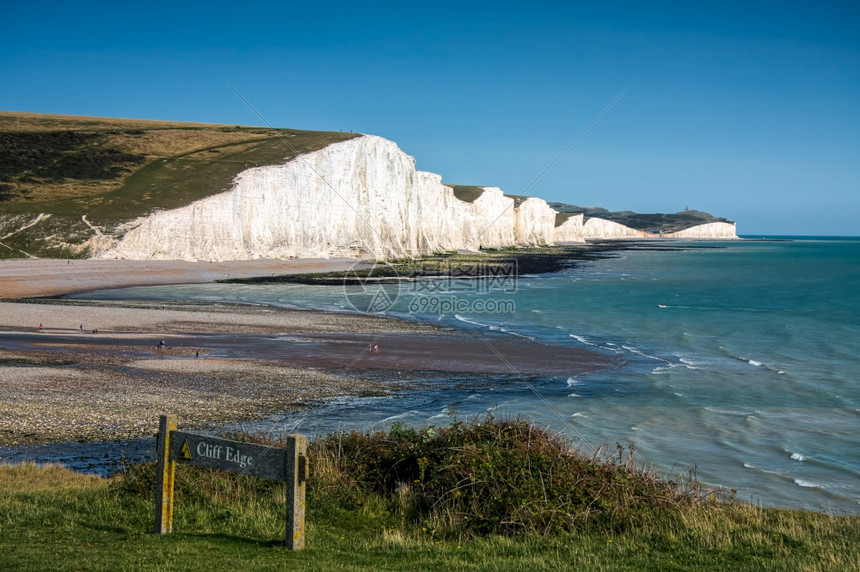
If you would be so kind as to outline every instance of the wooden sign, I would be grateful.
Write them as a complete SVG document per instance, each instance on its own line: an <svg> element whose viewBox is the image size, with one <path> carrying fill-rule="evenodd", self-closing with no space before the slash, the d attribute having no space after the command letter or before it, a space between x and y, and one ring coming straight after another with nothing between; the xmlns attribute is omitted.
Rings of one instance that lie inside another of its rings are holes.
<svg viewBox="0 0 860 572"><path fill-rule="evenodd" d="M175 431L171 437L170 456L172 460L210 468L219 469L250 476L280 481L287 481L287 450L278 448L240 442L194 433Z"/></svg>
<svg viewBox="0 0 860 572"><path fill-rule="evenodd" d="M197 433L178 431L175 416L161 416L157 446L158 478L156 488L156 533L164 534L172 532L173 495L176 464L184 463L224 470L244 475L287 482L287 516L285 545L292 549L304 548L305 492L308 469L306 452L307 444L306 438L301 435L291 435L287 437L285 449L235 441Z"/></svg>

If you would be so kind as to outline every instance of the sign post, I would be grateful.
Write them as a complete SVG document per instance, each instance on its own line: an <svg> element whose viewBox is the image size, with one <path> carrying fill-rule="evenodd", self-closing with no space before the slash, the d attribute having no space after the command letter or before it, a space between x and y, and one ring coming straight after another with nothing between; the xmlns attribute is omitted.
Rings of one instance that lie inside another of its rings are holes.
<svg viewBox="0 0 860 572"><path fill-rule="evenodd" d="M160 534L172 533L172 527L175 471L176 463L170 459L170 438L177 428L177 421L176 416L172 415L165 416L163 414L160 418L156 450L157 466L155 533Z"/></svg>
<svg viewBox="0 0 860 572"><path fill-rule="evenodd" d="M307 458L306 453L307 441L304 435L296 435L288 440L285 458L285 470L287 485L286 508L286 534L285 543L290 549L297 550L304 548L305 509L305 494L307 475Z"/></svg>
<svg viewBox="0 0 860 572"><path fill-rule="evenodd" d="M157 448L156 533L164 534L172 532L174 476L176 464L189 464L225 470L239 474L287 482L287 511L285 545L291 549L296 550L304 548L305 510L305 494L308 475L307 440L303 435L287 435L285 449L235 441L197 433L178 431L175 416L161 416L160 421Z"/></svg>

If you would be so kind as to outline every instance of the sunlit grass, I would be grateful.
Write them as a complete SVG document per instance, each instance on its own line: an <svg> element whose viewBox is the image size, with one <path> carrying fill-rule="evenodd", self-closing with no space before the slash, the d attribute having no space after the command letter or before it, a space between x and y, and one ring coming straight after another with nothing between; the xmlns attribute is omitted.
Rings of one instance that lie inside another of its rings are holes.
<svg viewBox="0 0 860 572"><path fill-rule="evenodd" d="M338 438L317 442L311 449L312 478L308 495L307 550L292 553L283 547L285 496L282 484L184 465L177 470L174 534L162 536L153 535L154 466L141 464L112 479L78 475L57 466L40 467L30 464L0 467L0 569L41 570L204 569L210 570L307 568L317 570L771 570L852 571L860 568L860 518L781 509L766 509L710 496L682 494L648 501L660 509L643 511L623 527L611 521L577 519L574 527L544 531L506 528L464 527L460 511L470 503L421 507L422 486L379 488L381 474L357 469L388 466L370 461L373 455L387 456L405 469L423 456L410 460L409 445L423 443L432 449L437 434L406 430L406 435L366 434L365 454ZM549 489L528 485L503 491L505 475L519 474L518 462L529 457L511 456L509 466L488 467L500 482L492 484L509 497L528 499ZM634 483L628 460L594 459L598 469L590 478L603 479L607 486L617 479L604 469L620 469L626 483ZM457 463L457 452L425 465L425 477L446 472ZM482 448L492 457L496 447L511 452L511 440L488 437ZM655 490L677 487L665 482ZM440 522L439 515L448 515L449 523ZM509 426L492 423L495 431ZM413 451L427 455L422 445ZM532 429L533 444L541 445ZM467 428L461 437L476 434ZM387 441L392 449L377 448Z"/></svg>
<svg viewBox="0 0 860 572"><path fill-rule="evenodd" d="M13 491L26 494L43 492L78 491L105 488L108 483L105 479L92 475L87 475L70 471L62 465L54 464L37 464L30 462L25 462L18 464L0 464L0 491Z"/></svg>

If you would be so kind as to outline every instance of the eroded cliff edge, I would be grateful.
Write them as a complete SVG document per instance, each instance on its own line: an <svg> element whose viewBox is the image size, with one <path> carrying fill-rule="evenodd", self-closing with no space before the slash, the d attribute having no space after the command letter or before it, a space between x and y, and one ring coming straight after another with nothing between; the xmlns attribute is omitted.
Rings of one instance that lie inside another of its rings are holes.
<svg viewBox="0 0 860 572"><path fill-rule="evenodd" d="M95 236L88 245L94 257L136 259L179 259L212 261L267 258L354 256L388 259L447 251L584 241L591 238L645 238L657 236L591 217L584 225L581 215L570 217L556 227L557 213L544 201L534 197L523 200L505 196L499 188L487 187L472 203L457 199L451 186L443 184L439 175L415 169L415 161L392 142L376 136L361 136L305 154L281 165L252 168L238 174L230 190L194 202L183 207L159 212L128 222L121 237ZM687 229L685 238L736 238L734 223L715 223L703 229Z"/></svg>

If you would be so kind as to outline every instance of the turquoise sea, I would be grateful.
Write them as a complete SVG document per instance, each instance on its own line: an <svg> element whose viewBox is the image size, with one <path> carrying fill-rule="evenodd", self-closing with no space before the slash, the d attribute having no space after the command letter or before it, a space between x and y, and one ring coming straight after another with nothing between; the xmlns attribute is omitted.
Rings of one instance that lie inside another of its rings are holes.
<svg viewBox="0 0 860 572"><path fill-rule="evenodd" d="M482 286L440 281L433 287L403 287L387 314L469 330L491 342L499 336L525 336L546 344L582 346L623 359L623 367L574 376L535 378L516 370L489 383L471 384L449 376L430 381L429 389L395 396L331 401L315 413L277 417L257 426L258 431L297 430L312 432L386 425L398 420L414 425L443 424L454 414L464 419L478 413L521 414L566 433L586 453L632 443L638 463L673 479L692 470L704 484L738 490L737 498L769 506L788 506L842 513L860 512L860 238L796 238L708 243L681 243L695 248L672 251L629 250L555 274L526 276ZM80 297L231 302L351 311L356 291L330 286L216 284L128 289L93 293ZM445 301L459 300L457 308L445 307Z"/></svg>

